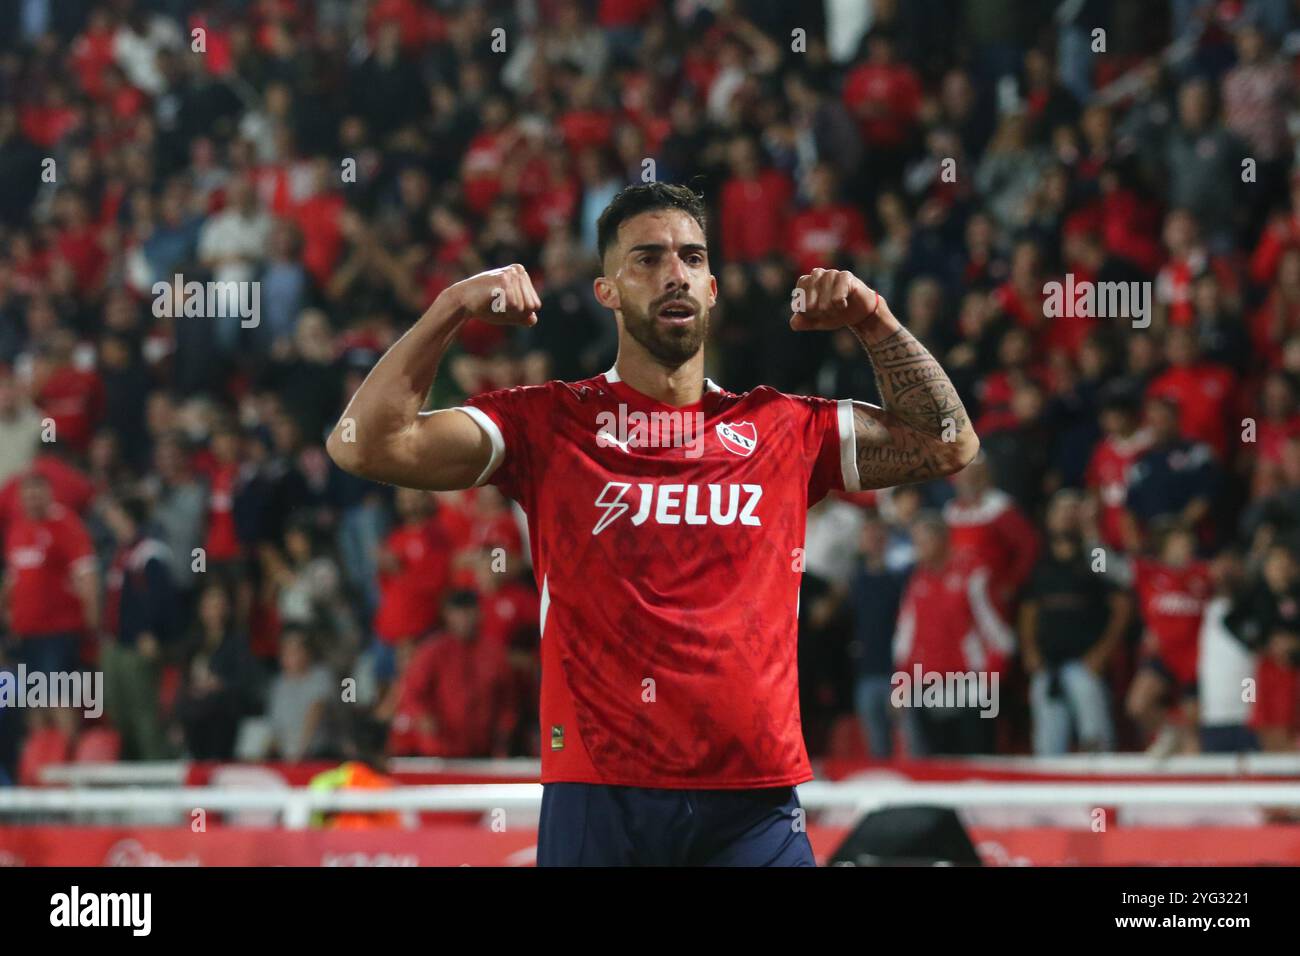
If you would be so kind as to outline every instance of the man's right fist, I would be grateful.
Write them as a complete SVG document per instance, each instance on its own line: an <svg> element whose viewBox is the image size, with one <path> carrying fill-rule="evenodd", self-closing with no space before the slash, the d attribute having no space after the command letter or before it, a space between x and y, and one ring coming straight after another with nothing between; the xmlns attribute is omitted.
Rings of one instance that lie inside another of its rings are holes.
<svg viewBox="0 0 1300 956"><path fill-rule="evenodd" d="M497 324L532 326L538 321L537 311L541 306L541 301L524 267L517 263L508 266L483 272L453 284L442 294L452 296L453 303L465 316Z"/></svg>

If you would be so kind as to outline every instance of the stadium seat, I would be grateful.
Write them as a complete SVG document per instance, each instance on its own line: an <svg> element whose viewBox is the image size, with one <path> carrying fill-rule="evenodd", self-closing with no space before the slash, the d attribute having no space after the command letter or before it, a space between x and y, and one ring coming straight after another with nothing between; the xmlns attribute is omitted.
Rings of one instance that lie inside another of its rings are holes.
<svg viewBox="0 0 1300 956"><path fill-rule="evenodd" d="M71 743L65 732L53 727L47 727L35 731L29 735L22 749L19 760L18 777L20 786L41 786L41 771L48 766L64 762L68 759Z"/></svg>
<svg viewBox="0 0 1300 956"><path fill-rule="evenodd" d="M91 729L79 735L73 747L72 761L78 763L103 763L116 762L121 756L121 738L118 732L111 728L104 727Z"/></svg>

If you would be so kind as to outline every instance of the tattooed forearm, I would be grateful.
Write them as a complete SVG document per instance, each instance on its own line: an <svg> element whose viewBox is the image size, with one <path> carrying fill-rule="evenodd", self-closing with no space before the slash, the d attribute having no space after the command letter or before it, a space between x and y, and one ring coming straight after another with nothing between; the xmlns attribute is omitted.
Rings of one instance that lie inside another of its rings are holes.
<svg viewBox="0 0 1300 956"><path fill-rule="evenodd" d="M883 407L908 425L924 434L950 441L968 427L969 421L963 405L948 377L938 362L908 330L902 328L881 342L865 345L873 363Z"/></svg>
<svg viewBox="0 0 1300 956"><path fill-rule="evenodd" d="M874 367L883 408L854 402L856 462L863 489L887 487L947 475L965 466L978 446L968 415L954 387L940 365L906 329L901 329L877 343L865 343Z"/></svg>
<svg viewBox="0 0 1300 956"><path fill-rule="evenodd" d="M881 419L885 414L881 410L862 404L853 406L856 444L856 460L861 486L865 489L885 487L928 479L943 473L943 461L933 448L934 440L897 426L892 431Z"/></svg>

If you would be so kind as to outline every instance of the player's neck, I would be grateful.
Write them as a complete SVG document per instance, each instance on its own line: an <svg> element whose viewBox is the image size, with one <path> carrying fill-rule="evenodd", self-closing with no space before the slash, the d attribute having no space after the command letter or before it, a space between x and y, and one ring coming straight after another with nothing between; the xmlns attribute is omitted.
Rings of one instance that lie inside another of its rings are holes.
<svg viewBox="0 0 1300 956"><path fill-rule="evenodd" d="M622 347L614 366L622 381L633 389L661 403L676 407L683 407L700 401L704 391L703 353L702 349L680 366L666 367L645 354Z"/></svg>

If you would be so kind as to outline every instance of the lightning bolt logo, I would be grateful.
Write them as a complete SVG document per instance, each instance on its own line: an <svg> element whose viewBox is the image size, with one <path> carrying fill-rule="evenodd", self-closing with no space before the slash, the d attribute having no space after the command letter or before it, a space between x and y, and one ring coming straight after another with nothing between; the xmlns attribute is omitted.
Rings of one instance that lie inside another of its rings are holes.
<svg viewBox="0 0 1300 956"><path fill-rule="evenodd" d="M631 487L631 483L615 482L608 482L596 500L594 505L605 509L605 513L601 517L591 532L593 536L597 535L610 524L629 510L631 505L621 501ZM605 498L613 492L616 492L609 501Z"/></svg>

